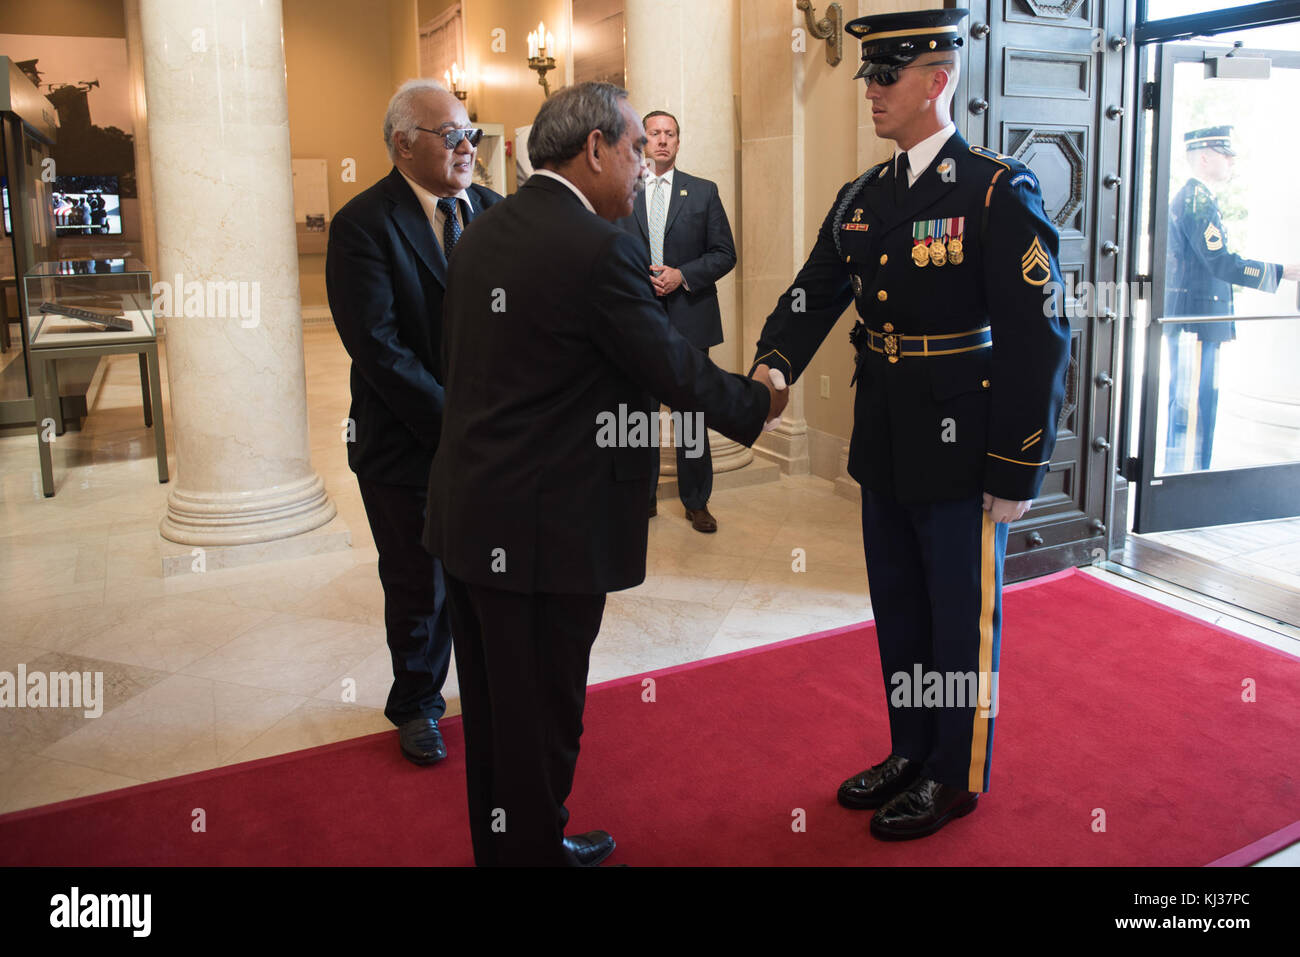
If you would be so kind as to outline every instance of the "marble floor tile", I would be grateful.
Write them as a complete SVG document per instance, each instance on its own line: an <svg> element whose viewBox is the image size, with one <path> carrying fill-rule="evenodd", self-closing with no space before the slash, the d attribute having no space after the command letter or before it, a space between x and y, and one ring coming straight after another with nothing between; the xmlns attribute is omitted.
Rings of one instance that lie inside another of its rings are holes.
<svg viewBox="0 0 1300 957"><path fill-rule="evenodd" d="M44 757L120 774L129 769L129 776L144 780L156 780L229 764L233 756L303 702L303 697L189 675L172 675L82 728L40 751Z"/></svg>
<svg viewBox="0 0 1300 957"><path fill-rule="evenodd" d="M0 707L0 737L8 748L29 753L38 753L50 745L83 729L93 726L167 677L164 672L85 656L56 652L45 652L24 661L28 678L37 673L45 675L48 689L51 675L58 672L79 674L82 679L76 683L83 688L81 705L53 707L53 693L47 689L47 707ZM92 690L84 686L86 673L90 673L95 701L90 701L84 696ZM7 669L17 676L17 662L13 668ZM93 709L99 716L86 713Z"/></svg>
<svg viewBox="0 0 1300 957"><path fill-rule="evenodd" d="M142 779L82 766L38 755L22 753L13 755L7 760L0 755L0 813L6 813L145 783Z"/></svg>
<svg viewBox="0 0 1300 957"><path fill-rule="evenodd" d="M373 626L279 613L246 630L211 653L178 670L183 674L303 696L313 695L330 679L358 663L384 642L384 630Z"/></svg>

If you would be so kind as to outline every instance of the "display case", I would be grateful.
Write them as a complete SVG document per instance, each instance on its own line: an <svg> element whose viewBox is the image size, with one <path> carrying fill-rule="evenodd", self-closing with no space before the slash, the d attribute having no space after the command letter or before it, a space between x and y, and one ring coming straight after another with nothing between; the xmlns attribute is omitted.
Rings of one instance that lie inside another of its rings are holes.
<svg viewBox="0 0 1300 957"><path fill-rule="evenodd" d="M153 340L156 336L152 307L150 271L135 259L91 259L87 260L60 260L36 264L24 277L26 296L28 345L31 350L117 344Z"/></svg>
<svg viewBox="0 0 1300 957"><path fill-rule="evenodd" d="M55 495L51 444L62 422L59 361L131 353L138 354L144 424L153 429L159 481L168 481L161 383L150 271L135 259L91 259L87 260L60 260L37 263L23 277L27 320L25 329L32 376L32 390L44 496Z"/></svg>

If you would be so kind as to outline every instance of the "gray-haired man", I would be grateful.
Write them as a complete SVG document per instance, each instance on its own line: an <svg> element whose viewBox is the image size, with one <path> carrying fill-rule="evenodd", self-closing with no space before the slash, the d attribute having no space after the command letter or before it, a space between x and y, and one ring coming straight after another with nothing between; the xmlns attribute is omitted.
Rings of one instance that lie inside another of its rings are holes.
<svg viewBox="0 0 1300 957"><path fill-rule="evenodd" d="M440 362L441 316L448 257L471 220L502 197L472 183L475 149L482 132L471 128L462 102L431 80L410 80L391 99L382 131L394 166L387 176L349 201L332 220L325 277L332 317L352 361L349 463L357 478L378 554L378 571L385 595L385 626L395 675L384 714L398 727L402 755L418 765L433 764L447 755L437 723L446 709L441 690L448 671L452 648L441 565L420 544L428 471L438 444L443 408Z"/></svg>

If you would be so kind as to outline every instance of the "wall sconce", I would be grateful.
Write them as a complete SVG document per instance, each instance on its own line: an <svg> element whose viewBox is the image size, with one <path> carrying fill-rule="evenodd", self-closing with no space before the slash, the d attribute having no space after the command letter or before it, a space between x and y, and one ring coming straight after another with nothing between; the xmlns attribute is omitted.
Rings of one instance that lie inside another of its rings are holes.
<svg viewBox="0 0 1300 957"><path fill-rule="evenodd" d="M445 86L450 91L463 103L467 103L469 80L469 75L465 72L460 70L458 63L454 62L450 71L444 71ZM468 115L471 121L477 121L476 113L471 110Z"/></svg>
<svg viewBox="0 0 1300 957"><path fill-rule="evenodd" d="M549 97L549 85L546 79L546 73L555 68L556 64L553 54L554 42L552 35L546 31L543 22L539 22L537 30L530 33L528 38L529 48L528 66L539 73L539 83L543 88L545 96Z"/></svg>
<svg viewBox="0 0 1300 957"><path fill-rule="evenodd" d="M826 10L827 16L818 21L811 0L797 0L796 7L803 11L807 28L813 38L827 40L826 58L829 65L833 67L839 64L842 58L843 32L843 11L839 2L831 3Z"/></svg>

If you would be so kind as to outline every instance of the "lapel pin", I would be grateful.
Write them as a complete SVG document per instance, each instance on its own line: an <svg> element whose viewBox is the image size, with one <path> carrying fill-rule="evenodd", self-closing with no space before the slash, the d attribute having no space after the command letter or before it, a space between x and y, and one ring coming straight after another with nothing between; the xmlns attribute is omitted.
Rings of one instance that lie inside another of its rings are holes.
<svg viewBox="0 0 1300 957"><path fill-rule="evenodd" d="M685 188L681 189L679 195L682 196L688 196L688 192Z"/></svg>

